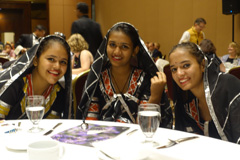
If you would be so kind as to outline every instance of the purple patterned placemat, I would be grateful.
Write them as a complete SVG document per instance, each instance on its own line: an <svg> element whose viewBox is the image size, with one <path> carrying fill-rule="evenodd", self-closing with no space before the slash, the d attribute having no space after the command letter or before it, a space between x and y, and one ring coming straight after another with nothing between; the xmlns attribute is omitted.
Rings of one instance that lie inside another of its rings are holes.
<svg viewBox="0 0 240 160"><path fill-rule="evenodd" d="M109 126L93 124L89 124L89 129L84 131L84 130L81 129L80 125L66 130L57 134L56 134L50 137L61 142L63 142L73 144L83 145L88 146L92 146L91 143L93 142L105 140L113 138L117 136L128 129L129 129L129 127L115 126Z"/></svg>

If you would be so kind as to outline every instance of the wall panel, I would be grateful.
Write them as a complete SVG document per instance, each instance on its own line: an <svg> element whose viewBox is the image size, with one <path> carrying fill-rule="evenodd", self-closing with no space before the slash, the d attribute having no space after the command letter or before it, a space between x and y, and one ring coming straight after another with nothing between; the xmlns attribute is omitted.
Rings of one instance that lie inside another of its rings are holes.
<svg viewBox="0 0 240 160"><path fill-rule="evenodd" d="M89 15L91 18L91 0L49 0L49 16L50 30L50 34L52 34L55 32L61 32L65 34L67 39L70 37L71 31L71 25L73 21L77 20L76 11L76 4L79 2L86 2L89 6Z"/></svg>
<svg viewBox="0 0 240 160"><path fill-rule="evenodd" d="M152 1L144 0L123 0L119 1L109 0L95 0L96 16L96 21L100 23L104 36L108 29L115 23L119 21L127 21L133 24L139 31L140 35L144 41L156 41L161 43L161 50L165 55L169 52L173 45L177 44L184 31L188 29L192 26L195 19L199 17L202 17L206 19L207 23L205 30L206 37L213 41L217 49L217 54L220 56L226 53L228 44L232 39L232 15L222 15L222 1L218 0L172 0L168 1L164 0L150 0ZM240 44L240 14L235 15L235 41Z"/></svg>

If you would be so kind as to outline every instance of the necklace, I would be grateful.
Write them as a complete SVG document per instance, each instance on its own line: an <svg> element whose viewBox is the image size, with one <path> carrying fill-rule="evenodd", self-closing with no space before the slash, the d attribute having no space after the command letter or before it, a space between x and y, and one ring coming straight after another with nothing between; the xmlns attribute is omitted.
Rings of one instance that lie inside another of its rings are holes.
<svg viewBox="0 0 240 160"><path fill-rule="evenodd" d="M125 88L128 83L131 73L132 72L129 73L128 78L127 78L125 83L122 89L120 90L118 85L112 73L112 70L110 69L111 76L120 94L121 93L122 94Z"/></svg>
<svg viewBox="0 0 240 160"><path fill-rule="evenodd" d="M27 74L29 75L26 75L28 85L27 90L27 94L28 96L33 95L34 95L33 85L32 78L32 74ZM42 95L45 97L45 100L51 92L54 85L50 85L44 92Z"/></svg>

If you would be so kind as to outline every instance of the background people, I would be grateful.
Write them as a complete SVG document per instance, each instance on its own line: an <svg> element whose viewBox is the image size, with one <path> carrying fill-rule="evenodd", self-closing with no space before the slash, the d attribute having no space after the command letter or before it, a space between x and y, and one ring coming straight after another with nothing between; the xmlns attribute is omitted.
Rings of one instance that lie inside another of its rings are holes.
<svg viewBox="0 0 240 160"><path fill-rule="evenodd" d="M239 119L240 109L240 80L234 76L229 74L224 74L215 68L218 67L214 62L215 60L208 57L208 54L204 54L194 43L188 42L179 44L173 47L169 54L169 59L172 76L174 81L174 85L173 87L174 91L175 117L176 115L175 128L178 130L195 133L220 139L236 143L240 143L240 123Z"/></svg>
<svg viewBox="0 0 240 160"><path fill-rule="evenodd" d="M91 53L91 52L88 51L88 45L84 38L79 34L73 34L67 41L70 47L73 54L74 54L72 58L72 74L78 74L87 70L91 68L90 67L93 62L93 57Z"/></svg>
<svg viewBox="0 0 240 160"><path fill-rule="evenodd" d="M240 65L240 46L235 42L230 42L228 48L228 54L225 55L221 57L221 59L223 62L223 63L227 62L231 63L235 65Z"/></svg>
<svg viewBox="0 0 240 160"><path fill-rule="evenodd" d="M9 59L15 59L16 57L15 52L14 54L14 49L12 47L11 43L7 42L4 47L3 53L7 53L9 57Z"/></svg>
<svg viewBox="0 0 240 160"><path fill-rule="evenodd" d="M155 48L153 51L152 57L153 57L154 62L155 62L160 58L162 58L162 54L160 50L160 44L156 42L152 43L154 44L154 48Z"/></svg>
<svg viewBox="0 0 240 160"><path fill-rule="evenodd" d="M34 32L31 34L22 34L19 39L15 44L16 49L19 45L22 47L21 52L26 52L27 49L30 48L36 44L40 43L39 42L39 38L44 37L46 32L46 28L42 25L37 25L35 28Z"/></svg>
<svg viewBox="0 0 240 160"><path fill-rule="evenodd" d="M192 42L199 45L202 40L205 39L205 35L203 31L202 31L205 27L206 23L205 19L201 18L197 18L194 22L194 24L191 28L184 32L179 42L179 43L186 42Z"/></svg>
<svg viewBox="0 0 240 160"><path fill-rule="evenodd" d="M27 96L32 95L43 95L45 98L45 111L44 118L70 118L71 114L71 106L72 102L71 95L71 67L70 48L65 40L57 36L48 36L41 40L40 44L36 45L24 54L8 69L2 72L0 78L0 117L4 119L23 119L27 118L25 111L25 100ZM63 75L65 78L65 89L62 88L58 82L58 81Z"/></svg>
<svg viewBox="0 0 240 160"><path fill-rule="evenodd" d="M96 22L92 20L88 17L88 6L87 4L83 2L79 2L77 5L77 16L79 19L73 22L72 25L71 30L71 34L78 33L82 35L87 42L89 46L89 51L93 54L93 58L94 57L98 48L101 43L103 38L102 35L100 25Z"/></svg>
<svg viewBox="0 0 240 160"><path fill-rule="evenodd" d="M220 69L220 71L225 72L225 67L221 60L217 57L216 52L216 48L211 40L207 39L203 39L200 44L199 46L200 46L202 51L206 54L208 54L208 56L214 59L215 59L216 64L219 65Z"/></svg>
<svg viewBox="0 0 240 160"><path fill-rule="evenodd" d="M155 51L154 43L153 42L149 42L148 45L148 50L152 58L153 54L154 49Z"/></svg>
<svg viewBox="0 0 240 160"><path fill-rule="evenodd" d="M84 92L78 109L79 109L77 114L78 118L97 120L122 122L127 123L136 123L138 105L141 103L155 103L161 105L161 109L162 119L161 126L171 128L172 126L172 113L167 96L164 91L164 89L166 82L166 77L164 73L158 71L156 66L149 55L143 42L140 38L135 28L131 24L122 22L124 23L117 23L110 29L98 50L99 55L95 57L95 60L88 75L88 78L85 85L86 90ZM137 58L137 64L131 64L132 60ZM92 98L88 96L92 94Z"/></svg>

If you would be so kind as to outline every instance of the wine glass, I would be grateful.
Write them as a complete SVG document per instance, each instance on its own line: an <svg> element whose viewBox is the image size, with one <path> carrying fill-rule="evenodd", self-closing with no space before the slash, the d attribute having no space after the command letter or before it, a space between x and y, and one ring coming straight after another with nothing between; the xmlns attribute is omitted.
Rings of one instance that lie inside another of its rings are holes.
<svg viewBox="0 0 240 160"><path fill-rule="evenodd" d="M31 95L33 96L28 96L26 99L26 113L28 117L33 124L33 127L29 129L29 132L35 133L39 132L43 130L43 128L39 128L39 123L43 117L44 116L45 106L45 100L44 96L36 95Z"/></svg>
<svg viewBox="0 0 240 160"><path fill-rule="evenodd" d="M153 141L153 136L157 130L160 124L161 117L160 110L160 106L156 104L146 103L148 104L140 104L138 110L138 122L142 131L145 136L146 137L144 142L143 143L152 145L153 146L157 146L158 144L158 143Z"/></svg>

